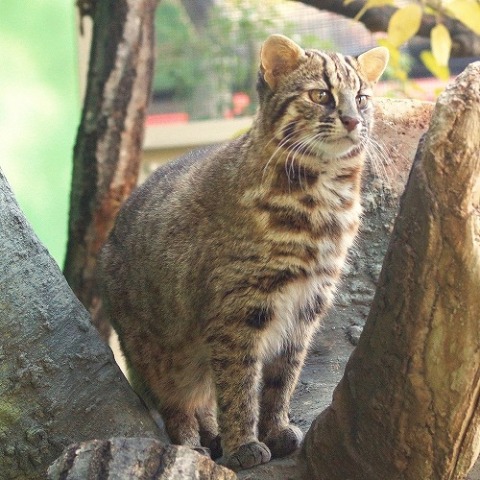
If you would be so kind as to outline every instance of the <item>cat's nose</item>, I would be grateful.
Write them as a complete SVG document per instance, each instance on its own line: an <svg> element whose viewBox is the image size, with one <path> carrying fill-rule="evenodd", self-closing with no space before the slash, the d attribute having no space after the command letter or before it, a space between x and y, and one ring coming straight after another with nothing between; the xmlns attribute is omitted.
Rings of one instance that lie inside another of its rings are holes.
<svg viewBox="0 0 480 480"><path fill-rule="evenodd" d="M347 131L349 132L353 131L360 122L359 118L348 116L341 116L340 118Z"/></svg>

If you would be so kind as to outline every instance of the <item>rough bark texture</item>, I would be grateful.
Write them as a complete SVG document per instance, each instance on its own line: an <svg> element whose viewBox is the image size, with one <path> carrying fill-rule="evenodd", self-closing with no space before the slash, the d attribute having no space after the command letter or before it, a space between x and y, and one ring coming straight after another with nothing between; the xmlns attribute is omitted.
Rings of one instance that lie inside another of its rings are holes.
<svg viewBox="0 0 480 480"><path fill-rule="evenodd" d="M158 436L158 429L116 365L110 351L91 324L88 314L72 293L56 264L34 234L17 205L3 175L0 170L0 476L1 480L20 479L44 479L47 466L72 442L114 436Z"/></svg>
<svg viewBox="0 0 480 480"><path fill-rule="evenodd" d="M452 39L452 56L459 57L474 57L480 55L480 37L470 30L460 22L454 19L447 17L443 17L442 22L450 32ZM368 0L356 0L352 2L345 2L342 0L293 0L324 10L344 16L348 18L355 18L365 5ZM366 28L372 32L386 32L388 27L389 20L397 8L392 6L382 6L384 7L371 8L366 11L364 15L360 18L360 22L364 24ZM430 33L432 29L437 23L435 15L424 15L417 36L425 38L430 38Z"/></svg>
<svg viewBox="0 0 480 480"><path fill-rule="evenodd" d="M101 441L97 440L71 445L63 454L48 470L48 480L120 480L140 479L145 480L233 480L237 478L234 472L218 465L209 458L196 452L190 448L163 444L157 440L146 438L114 438Z"/></svg>
<svg viewBox="0 0 480 480"><path fill-rule="evenodd" d="M480 446L479 424L480 366L480 297L478 293L480 276L480 62L471 65L439 99L429 131L415 161L401 205L369 317L357 348L348 362L344 376L335 391L332 403L316 420L307 434L302 454L307 479L403 480L464 478L476 459Z"/></svg>
<svg viewBox="0 0 480 480"><path fill-rule="evenodd" d="M75 147L69 226L69 237L64 272L68 282L77 296L88 309L94 312L98 304L95 286L96 255L104 242L121 204L128 196L136 184L139 168L146 110L152 81L154 41L153 19L157 0L98 0L94 2L78 2L82 14L93 14L94 25L86 95Z"/></svg>

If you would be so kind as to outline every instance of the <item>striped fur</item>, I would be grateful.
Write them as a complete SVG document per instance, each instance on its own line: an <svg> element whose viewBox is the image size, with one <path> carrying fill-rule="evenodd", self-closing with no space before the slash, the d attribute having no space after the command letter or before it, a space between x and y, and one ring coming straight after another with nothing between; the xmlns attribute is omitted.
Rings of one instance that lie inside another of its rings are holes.
<svg viewBox="0 0 480 480"><path fill-rule="evenodd" d="M313 50L305 51L284 36L269 36L262 49L258 88L261 105L250 132L230 143L185 157L156 171L126 202L100 258L105 295L104 300L126 356L133 385L140 394L162 413L171 441L196 447L211 446L213 456L221 454L217 439L220 430L223 455L219 461L235 469L246 468L292 452L301 441L301 432L288 421L289 402L311 339L323 314L330 307L347 252L357 231L360 217L360 182L372 116L370 101L371 89L385 67L387 56L384 49L374 49L356 58Z"/></svg>

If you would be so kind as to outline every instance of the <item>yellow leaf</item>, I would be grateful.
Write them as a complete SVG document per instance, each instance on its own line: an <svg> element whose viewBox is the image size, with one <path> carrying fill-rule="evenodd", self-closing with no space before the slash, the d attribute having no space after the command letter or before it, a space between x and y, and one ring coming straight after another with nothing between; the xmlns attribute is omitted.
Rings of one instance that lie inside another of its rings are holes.
<svg viewBox="0 0 480 480"><path fill-rule="evenodd" d="M394 1L392 0L367 0L366 4L367 8L381 7L387 5L393 5Z"/></svg>
<svg viewBox="0 0 480 480"><path fill-rule="evenodd" d="M449 31L443 24L438 24L432 29L431 34L431 43L432 53L436 61L439 66L447 66L449 60L452 43Z"/></svg>
<svg viewBox="0 0 480 480"><path fill-rule="evenodd" d="M450 76L449 68L446 66L442 66L438 64L432 52L424 50L420 54L420 58L424 64L427 68L433 75L441 80L448 80Z"/></svg>
<svg viewBox="0 0 480 480"><path fill-rule="evenodd" d="M420 6L416 4L410 4L397 10L390 19L387 34L388 32L388 40L394 45L398 47L414 36L418 31L421 23L422 15L422 10Z"/></svg>
<svg viewBox="0 0 480 480"><path fill-rule="evenodd" d="M401 68L397 68L393 70L393 77L403 82L407 81L408 77L408 73L403 69Z"/></svg>
<svg viewBox="0 0 480 480"><path fill-rule="evenodd" d="M447 12L461 22L478 35L480 35L480 4L475 0L452 0L445 5Z"/></svg>
<svg viewBox="0 0 480 480"><path fill-rule="evenodd" d="M400 60L400 50L386 39L379 39L378 41L378 45L386 47L389 51L390 56L389 63L390 66L395 67L399 66Z"/></svg>

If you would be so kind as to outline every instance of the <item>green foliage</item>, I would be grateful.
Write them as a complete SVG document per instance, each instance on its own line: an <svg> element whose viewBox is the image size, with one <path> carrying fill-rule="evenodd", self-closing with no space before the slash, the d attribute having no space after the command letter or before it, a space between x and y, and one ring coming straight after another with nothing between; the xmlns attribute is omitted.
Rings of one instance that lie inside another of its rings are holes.
<svg viewBox="0 0 480 480"><path fill-rule="evenodd" d="M16 198L36 233L60 265L63 261L66 246L73 143L80 113L76 57L77 51L74 32L78 30L73 13L73 3L62 0L43 0L39 2L20 2L2 1L0 20L0 56L2 63L0 71L0 143L2 147L1 167L14 191Z"/></svg>
<svg viewBox="0 0 480 480"><path fill-rule="evenodd" d="M220 5L213 6L209 13L209 20L203 31L199 32L193 27L179 0L162 0L156 12L157 42L157 65L154 80L154 91L184 103L184 109L194 117L198 118L197 105L193 98L198 95L198 91L215 92L214 107L217 116L223 116L230 107L231 99L229 95L234 92L244 92L251 98L251 103L244 114L254 113L256 99L255 88L257 77L259 48L261 44L270 33L280 32L293 37L306 48L334 49L334 43L320 39L315 35L296 35L292 23L284 19L281 9L287 2L279 0L266 0L259 2L252 0L226 0Z"/></svg>
<svg viewBox="0 0 480 480"><path fill-rule="evenodd" d="M195 35L188 19L176 1L172 0L163 0L156 9L156 35L157 59L153 87L154 91L172 92L175 96L184 96L190 94L195 84L195 80L198 76L199 71L198 54L196 46Z"/></svg>
<svg viewBox="0 0 480 480"><path fill-rule="evenodd" d="M329 51L335 51L336 49L335 43L329 39L325 39L321 38L317 35L311 34L306 34L302 36L299 42L303 48L308 49L315 49Z"/></svg>
<svg viewBox="0 0 480 480"><path fill-rule="evenodd" d="M192 105L188 100L202 83L210 82L210 88L218 92L247 91L250 95L255 84L257 64L258 45L276 26L272 18L275 14L275 2L267 1L259 5L258 2L233 0L225 2L222 7L214 6L210 12L208 24L203 32L197 32L190 22L179 0L163 0L157 9L156 15L157 37L157 64L154 80L154 91L170 95L174 98L187 100L187 108Z"/></svg>

